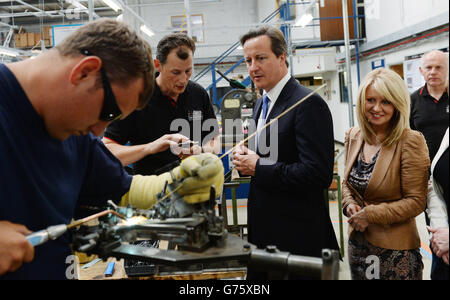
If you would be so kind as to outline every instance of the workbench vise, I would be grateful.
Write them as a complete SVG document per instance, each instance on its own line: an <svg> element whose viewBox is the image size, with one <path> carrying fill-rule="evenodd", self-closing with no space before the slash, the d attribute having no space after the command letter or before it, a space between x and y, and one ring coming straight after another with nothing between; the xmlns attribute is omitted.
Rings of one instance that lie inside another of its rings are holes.
<svg viewBox="0 0 450 300"><path fill-rule="evenodd" d="M72 246L75 251L83 252L89 255L95 254L104 259L111 257L143 261L160 265L177 267L198 264L221 266L221 268L244 268L250 265L267 270L275 270L284 274L297 274L325 279L338 279L339 253L333 250L324 250L321 258L299 256L279 251L274 245L262 250L242 239L227 232L222 217L216 216L215 209L215 189L211 188L210 199L204 202L195 204L187 204L176 191L177 184L168 184L158 196L157 204L151 210L141 210L130 207L124 208L113 205L109 208L126 216L127 221L121 221L112 214L101 218L97 226L82 226L72 231L73 242ZM141 239L146 240L167 240L177 248L166 250L139 246L131 243Z"/></svg>

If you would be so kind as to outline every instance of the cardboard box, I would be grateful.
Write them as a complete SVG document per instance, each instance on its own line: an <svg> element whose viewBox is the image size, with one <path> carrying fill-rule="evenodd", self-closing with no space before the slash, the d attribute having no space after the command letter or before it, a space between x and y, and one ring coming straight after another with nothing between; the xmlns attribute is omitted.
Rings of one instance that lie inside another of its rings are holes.
<svg viewBox="0 0 450 300"><path fill-rule="evenodd" d="M35 34L33 33L27 33L27 47L33 47L35 44L34 37L35 39Z"/></svg>
<svg viewBox="0 0 450 300"><path fill-rule="evenodd" d="M21 45L21 41L20 34L16 33L14 35L14 41L15 47L22 47Z"/></svg>
<svg viewBox="0 0 450 300"><path fill-rule="evenodd" d="M37 44L41 39L41 33L35 33L34 40L35 44Z"/></svg>
<svg viewBox="0 0 450 300"><path fill-rule="evenodd" d="M16 34L14 35L15 39L15 47L21 48L26 47L27 47L27 33L19 33L21 34Z"/></svg>
<svg viewBox="0 0 450 300"><path fill-rule="evenodd" d="M50 34L50 33L52 29L52 27L50 26L44 26L43 29L44 40L49 40L51 39Z"/></svg>
<svg viewBox="0 0 450 300"><path fill-rule="evenodd" d="M22 47L27 47L28 45L28 33L22 33L21 35L22 43Z"/></svg>

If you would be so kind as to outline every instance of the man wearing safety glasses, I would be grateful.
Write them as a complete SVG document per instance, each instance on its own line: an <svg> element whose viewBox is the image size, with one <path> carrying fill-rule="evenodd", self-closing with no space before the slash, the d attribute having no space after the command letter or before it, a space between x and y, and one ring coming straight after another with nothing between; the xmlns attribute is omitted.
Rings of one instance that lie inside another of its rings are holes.
<svg viewBox="0 0 450 300"><path fill-rule="evenodd" d="M123 23L107 19L100 19L85 25L69 36L59 45L33 59L4 65L0 63L0 279L65 279L66 258L71 254L68 235L34 248L25 238L27 234L58 224L69 224L74 216L74 211L81 205L103 207L110 198L117 204L148 208L154 204L156 195L162 188L166 180L172 181L169 172L158 176L130 176L123 168L120 162L103 144L96 136L100 136L111 121L125 118L136 109L142 109L153 92L154 70L150 46ZM219 192L223 179L223 168L219 159L212 155L192 156L191 160L172 171L176 179L192 177L192 184L187 192L179 191L186 201L200 201L201 195L214 184ZM211 164L215 171L210 178L199 178L190 175Z"/></svg>

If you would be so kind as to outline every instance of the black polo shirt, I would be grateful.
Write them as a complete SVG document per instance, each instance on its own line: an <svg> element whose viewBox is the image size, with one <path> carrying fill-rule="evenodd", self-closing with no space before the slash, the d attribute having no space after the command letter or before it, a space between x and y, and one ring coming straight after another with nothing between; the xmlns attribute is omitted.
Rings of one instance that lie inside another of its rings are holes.
<svg viewBox="0 0 450 300"><path fill-rule="evenodd" d="M426 85L414 92L411 96L411 108L410 123L411 129L420 131L425 137L429 151L431 162L437 152L443 137L449 124L449 104L447 92L444 92L440 99L436 99L430 95Z"/></svg>
<svg viewBox="0 0 450 300"><path fill-rule="evenodd" d="M139 145L148 143L156 140L166 134L177 133L183 134L193 141L197 141L201 145L210 140L219 133L219 126L208 94L205 89L196 83L189 81L185 91L179 95L177 102L162 94L155 80L155 89L153 94L147 105L143 110L135 111L125 119L116 121L110 124L105 131L104 136L122 145L129 143L132 145ZM150 175L162 173L167 165L180 159L169 150L163 152L147 156L133 165L134 173L144 175ZM207 126L213 123L213 126Z"/></svg>

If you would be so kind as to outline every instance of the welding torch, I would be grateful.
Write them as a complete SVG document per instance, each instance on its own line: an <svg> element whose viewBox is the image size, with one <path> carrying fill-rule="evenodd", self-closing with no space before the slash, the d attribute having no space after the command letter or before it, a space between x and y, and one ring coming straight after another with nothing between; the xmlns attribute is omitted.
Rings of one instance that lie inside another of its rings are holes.
<svg viewBox="0 0 450 300"><path fill-rule="evenodd" d="M80 220L75 221L68 225L64 224L54 225L47 228L30 234L25 237L34 247L45 243L50 240L55 240L64 234L68 230L79 226L85 223L110 213L115 215L125 220L125 217L119 214L113 210L105 210L105 211L98 213Z"/></svg>

